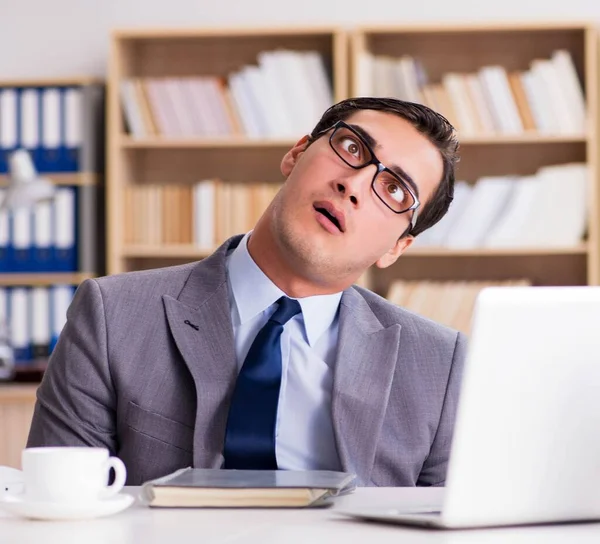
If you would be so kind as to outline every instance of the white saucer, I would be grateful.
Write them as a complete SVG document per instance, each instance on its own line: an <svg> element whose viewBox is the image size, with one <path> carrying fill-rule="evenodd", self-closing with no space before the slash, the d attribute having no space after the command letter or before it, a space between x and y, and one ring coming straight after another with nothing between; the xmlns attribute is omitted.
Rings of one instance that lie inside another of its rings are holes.
<svg viewBox="0 0 600 544"><path fill-rule="evenodd" d="M70 503L38 502L28 501L22 496L5 493L0 496L0 508L14 514L32 519L47 520L82 520L108 516L122 511L129 507L135 500L132 495L124 494L118 494L111 498L84 503Z"/></svg>

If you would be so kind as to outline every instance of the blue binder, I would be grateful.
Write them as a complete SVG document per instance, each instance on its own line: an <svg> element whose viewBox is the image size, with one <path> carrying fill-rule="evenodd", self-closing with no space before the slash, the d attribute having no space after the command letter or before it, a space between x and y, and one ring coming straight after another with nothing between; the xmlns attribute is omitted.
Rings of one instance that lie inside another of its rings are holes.
<svg viewBox="0 0 600 544"><path fill-rule="evenodd" d="M9 256L8 260L11 272L30 272L35 271L33 244L33 218L31 212L28 208L11 211L9 222L12 235L12 239L9 245Z"/></svg>
<svg viewBox="0 0 600 544"><path fill-rule="evenodd" d="M0 117L2 117L2 130L0 133L0 174L4 174L8 173L9 155L18 147L19 137L20 113L20 89L7 87L0 90Z"/></svg>
<svg viewBox="0 0 600 544"><path fill-rule="evenodd" d="M53 234L54 250L53 269L57 272L72 272L77 271L78 267L77 234L77 192L75 187L61 187L56 192L54 203L54 230Z"/></svg>
<svg viewBox="0 0 600 544"><path fill-rule="evenodd" d="M0 211L0 272L8 272L10 269L10 265L8 261L9 255L9 246L11 237L10 230L9 214L7 210ZM0 188L0 203L1 203L7 190Z"/></svg>
<svg viewBox="0 0 600 544"><path fill-rule="evenodd" d="M31 317L29 289L25 288L13 288L9 290L9 308L11 335L11 341L16 366L31 362L31 337L29 323ZM15 306L19 304L18 308ZM19 340L17 343L15 339Z"/></svg>
<svg viewBox="0 0 600 544"><path fill-rule="evenodd" d="M63 171L68 172L78 172L80 169L80 164L79 157L81 145L81 96L81 90L77 87L64 87L61 91L63 108L62 109L63 131L62 139L63 145Z"/></svg>
<svg viewBox="0 0 600 544"><path fill-rule="evenodd" d="M63 134L62 109L61 104L62 102L60 89L56 87L48 87L40 90L41 110L41 125L40 129L41 139L41 147L37 166L39 171L43 173L46 172L58 173L62 171L61 166L63 153L61 148L63 140L62 135Z"/></svg>
<svg viewBox="0 0 600 544"><path fill-rule="evenodd" d="M33 212L34 231L33 234L33 263L36 272L50 272L54 271L54 239L53 235L54 209L53 203L39 203L34 207Z"/></svg>
<svg viewBox="0 0 600 544"><path fill-rule="evenodd" d="M25 87L20 90L20 107L19 111L20 117L19 131L20 137L19 142L19 146L27 151L30 155L34 164L38 170L41 158L41 102L39 89L35 87Z"/></svg>

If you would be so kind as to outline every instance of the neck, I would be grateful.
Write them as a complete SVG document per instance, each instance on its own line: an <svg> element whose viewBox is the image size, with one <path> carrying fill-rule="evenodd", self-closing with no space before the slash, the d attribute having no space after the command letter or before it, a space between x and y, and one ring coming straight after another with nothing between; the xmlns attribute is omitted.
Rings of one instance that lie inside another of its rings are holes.
<svg viewBox="0 0 600 544"><path fill-rule="evenodd" d="M314 281L299 272L302 266L295 266L285 256L274 238L267 222L261 220L256 226L248 241L248 251L253 260L266 276L280 289L290 297L295 298L302 298L311 296L332 294L340 292L349 287L353 281L331 283Z"/></svg>

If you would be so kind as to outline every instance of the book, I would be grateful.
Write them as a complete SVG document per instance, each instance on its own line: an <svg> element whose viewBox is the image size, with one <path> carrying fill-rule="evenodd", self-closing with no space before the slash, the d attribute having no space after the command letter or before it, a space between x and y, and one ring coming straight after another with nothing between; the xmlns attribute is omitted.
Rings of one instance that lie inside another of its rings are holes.
<svg viewBox="0 0 600 544"><path fill-rule="evenodd" d="M141 489L141 500L151 507L213 507L224 508L247 507L301 508L329 505L330 499L342 493L348 493L355 489L355 474L332 471L251 470L200 469L187 467L160 478L145 482Z"/></svg>

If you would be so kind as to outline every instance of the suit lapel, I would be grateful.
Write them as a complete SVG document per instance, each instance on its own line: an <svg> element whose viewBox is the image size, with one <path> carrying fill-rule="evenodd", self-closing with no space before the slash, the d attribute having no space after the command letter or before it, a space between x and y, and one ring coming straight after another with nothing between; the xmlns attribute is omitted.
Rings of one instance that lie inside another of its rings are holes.
<svg viewBox="0 0 600 544"><path fill-rule="evenodd" d="M222 462L222 451L229 401L235 382L237 367L233 332L230 314L229 294L226 278L225 258L227 250L239 242L240 236L232 242L228 241L211 256L196 265L177 299L164 295L163 299L166 315L174 341L193 378L196 390L197 404L194 437L194 467L220 468Z"/></svg>
<svg viewBox="0 0 600 544"><path fill-rule="evenodd" d="M335 364L332 397L332 415L335 438L343 469L356 474L361 485L368 485L373 464L379 435L385 414L397 360L401 326L394 324L387 328L377 319L364 299L354 288L344 292L341 300L337 358Z"/></svg>

